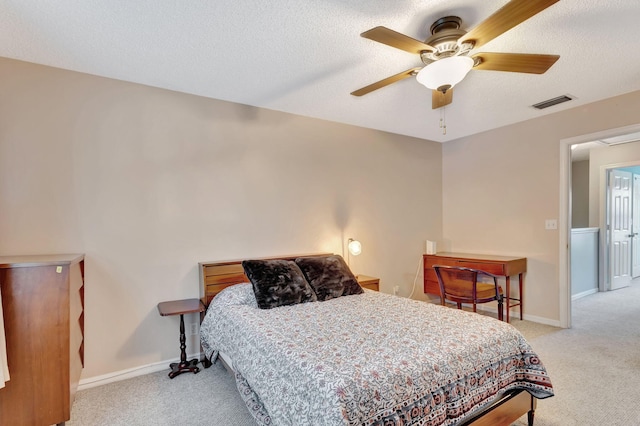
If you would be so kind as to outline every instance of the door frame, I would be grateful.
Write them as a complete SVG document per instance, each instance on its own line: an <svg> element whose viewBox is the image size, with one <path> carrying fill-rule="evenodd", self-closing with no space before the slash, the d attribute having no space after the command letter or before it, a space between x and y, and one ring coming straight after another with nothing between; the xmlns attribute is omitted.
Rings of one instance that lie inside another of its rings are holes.
<svg viewBox="0 0 640 426"><path fill-rule="evenodd" d="M558 262L560 326L564 328L571 328L571 322L570 250L571 218L571 145L632 133L640 132L640 124L627 126L561 139L559 143L560 188L559 193L560 201L559 224L559 257ZM603 277L603 267L602 244L600 244L599 253L599 281L601 284ZM600 199L604 198L602 183L606 168L601 167L600 174ZM603 203L600 201L600 229L603 229ZM626 164L618 167L626 167Z"/></svg>
<svg viewBox="0 0 640 426"><path fill-rule="evenodd" d="M632 238L632 279L637 278L640 274L640 243L638 235L640 231L640 174L633 173L633 194L632 217L632 232L635 234Z"/></svg>

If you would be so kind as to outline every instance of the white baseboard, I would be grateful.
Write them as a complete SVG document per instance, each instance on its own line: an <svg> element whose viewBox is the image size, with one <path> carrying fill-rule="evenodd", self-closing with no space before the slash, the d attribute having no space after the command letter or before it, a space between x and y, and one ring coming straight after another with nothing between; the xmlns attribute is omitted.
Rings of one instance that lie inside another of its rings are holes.
<svg viewBox="0 0 640 426"><path fill-rule="evenodd" d="M560 320L552 320L547 318L526 314L523 315L523 320L525 320L551 326L560 327ZM486 312L490 312L497 315L497 306L491 306L491 304L477 304L477 310L481 310ZM519 319L519 308L512 308L510 312L510 318L515 318Z"/></svg>
<svg viewBox="0 0 640 426"><path fill-rule="evenodd" d="M176 362L180 362L180 358L175 358L154 363L114 372L98 376L91 377L80 380L78 386L79 391L102 385L132 378L165 370L169 373L169 364ZM186 356L188 360L195 358L201 359L201 354L197 353Z"/></svg>
<svg viewBox="0 0 640 426"><path fill-rule="evenodd" d="M594 288L583 292L581 292L571 296L571 300L574 301L580 298L596 293L599 291L598 288Z"/></svg>
<svg viewBox="0 0 640 426"><path fill-rule="evenodd" d="M559 320L552 320L547 318L524 314L522 319L529 321L552 326L557 327L561 327L560 322ZM519 318L519 313L518 316Z"/></svg>

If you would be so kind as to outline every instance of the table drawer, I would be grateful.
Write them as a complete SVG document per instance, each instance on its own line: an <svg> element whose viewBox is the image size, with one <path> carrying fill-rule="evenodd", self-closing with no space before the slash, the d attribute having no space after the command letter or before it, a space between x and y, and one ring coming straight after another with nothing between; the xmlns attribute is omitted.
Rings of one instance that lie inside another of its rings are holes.
<svg viewBox="0 0 640 426"><path fill-rule="evenodd" d="M454 266L482 270L497 275L505 276L504 264L500 263L474 261L446 258L439 258L427 257L425 263L425 279L437 281L436 275L433 269L433 265Z"/></svg>
<svg viewBox="0 0 640 426"><path fill-rule="evenodd" d="M440 296L440 288L437 279L433 280L425 280L424 283L424 293L429 294ZM435 277L435 272L434 275Z"/></svg>
<svg viewBox="0 0 640 426"><path fill-rule="evenodd" d="M365 275L357 275L356 278L361 287L377 291L379 291L379 278L367 276Z"/></svg>
<svg viewBox="0 0 640 426"><path fill-rule="evenodd" d="M474 269L485 271L495 275L505 276L504 264L500 263L479 262L477 261L472 262L468 261L458 261L456 266L459 266Z"/></svg>
<svg viewBox="0 0 640 426"><path fill-rule="evenodd" d="M377 282L373 283L374 282L368 282L370 283L365 283L361 284L361 287L372 290L377 291L379 291L379 285Z"/></svg>

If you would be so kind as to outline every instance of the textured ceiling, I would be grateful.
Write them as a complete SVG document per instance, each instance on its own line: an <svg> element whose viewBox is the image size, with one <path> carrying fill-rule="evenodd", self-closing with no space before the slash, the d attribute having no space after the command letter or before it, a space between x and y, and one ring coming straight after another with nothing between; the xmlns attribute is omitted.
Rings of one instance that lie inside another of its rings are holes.
<svg viewBox="0 0 640 426"><path fill-rule="evenodd" d="M430 24L443 15L461 16L464 29L470 29L508 2L504 0L317 0L313 1L285 0L191 0L108 0L3 0L0 4L0 56L32 62L224 100L442 142L640 89L640 0L562 0L473 52L503 52L559 54L561 59L544 75L474 70L456 87L453 103L446 107L447 136L439 128L441 110L431 110L431 92L410 78L359 98L349 95L353 90L421 64L417 56L359 37L360 33L380 24L422 41L428 37ZM540 111L531 108L532 104L567 93L575 100Z"/></svg>

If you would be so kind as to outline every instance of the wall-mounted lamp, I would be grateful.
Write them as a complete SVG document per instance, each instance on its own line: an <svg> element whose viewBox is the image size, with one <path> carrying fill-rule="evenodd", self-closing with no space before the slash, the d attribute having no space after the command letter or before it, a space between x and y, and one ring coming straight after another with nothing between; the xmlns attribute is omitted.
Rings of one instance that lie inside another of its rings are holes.
<svg viewBox="0 0 640 426"><path fill-rule="evenodd" d="M362 251L362 247L361 242L352 238L348 238L348 249L351 254L355 256L360 255Z"/></svg>
<svg viewBox="0 0 640 426"><path fill-rule="evenodd" d="M352 238L348 238L348 265L350 265L350 256L352 255L356 256L362 253L362 247L361 242Z"/></svg>

